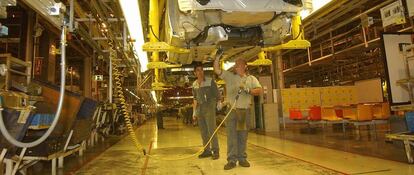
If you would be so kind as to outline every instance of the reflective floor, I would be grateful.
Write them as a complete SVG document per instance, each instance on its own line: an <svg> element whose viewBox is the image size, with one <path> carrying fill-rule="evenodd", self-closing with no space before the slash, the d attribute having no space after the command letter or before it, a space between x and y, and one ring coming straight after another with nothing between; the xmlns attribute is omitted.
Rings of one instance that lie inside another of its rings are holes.
<svg viewBox="0 0 414 175"><path fill-rule="evenodd" d="M365 127L360 129L360 136L359 138L355 132L356 128L347 126L345 134L340 127L338 131L333 126L326 126L323 128L320 126L312 126L312 132L304 132L304 129L308 129L307 124L289 124L288 127L280 132L266 132L268 133L260 132L260 133L265 135L282 139L285 139L301 143L319 146L352 153L385 159L389 160L398 161L403 163L407 162L403 141L391 141L385 138L385 134L389 133L389 129L385 124L377 125L376 136Z"/></svg>
<svg viewBox="0 0 414 175"><path fill-rule="evenodd" d="M164 122L165 129L161 130L157 130L155 122L151 120L136 130L137 134L141 143L152 156L152 158L144 157L137 151L129 137L124 138L101 154L97 156L92 160L84 163L81 168L68 174L146 174L150 175L157 174L163 175L168 174L214 175L219 174L287 174L291 175L334 174L389 174L395 175L414 174L414 166L409 164L354 154L316 146L309 145L273 137L249 133L248 146L248 159L251 164L251 168L246 168L238 166L231 170L223 170L223 167L226 162L226 138L224 130L219 133L220 153L221 158L217 160L205 159L200 159L193 157L184 160L168 161L158 160L157 158L175 159L190 155L198 151L201 147L201 141L198 128L182 124L180 120L167 117Z"/></svg>

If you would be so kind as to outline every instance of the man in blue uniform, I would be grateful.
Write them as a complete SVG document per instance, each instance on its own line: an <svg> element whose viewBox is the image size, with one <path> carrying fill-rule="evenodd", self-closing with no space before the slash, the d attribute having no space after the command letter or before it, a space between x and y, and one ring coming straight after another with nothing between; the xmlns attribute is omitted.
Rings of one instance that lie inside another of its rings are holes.
<svg viewBox="0 0 414 175"><path fill-rule="evenodd" d="M194 99L193 104L193 119L198 121L198 125L200 129L201 135L203 142L205 146L216 128L216 106L218 98L218 89L214 79L205 76L202 64L196 64L194 68L194 72L197 78L194 82L192 86ZM203 153L199 155L199 158L205 158L211 156L213 160L219 159L219 148L217 136L214 136L210 144L206 148Z"/></svg>

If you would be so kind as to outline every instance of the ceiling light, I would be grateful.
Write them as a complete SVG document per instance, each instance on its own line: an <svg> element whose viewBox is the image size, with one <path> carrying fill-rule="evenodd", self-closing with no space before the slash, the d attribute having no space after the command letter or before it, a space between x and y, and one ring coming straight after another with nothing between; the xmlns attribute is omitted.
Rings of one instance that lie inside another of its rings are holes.
<svg viewBox="0 0 414 175"><path fill-rule="evenodd" d="M310 15L310 11L308 9L304 9L300 11L300 15L302 19L303 19Z"/></svg>
<svg viewBox="0 0 414 175"><path fill-rule="evenodd" d="M316 1L312 1L313 11L315 11L324 6L332 0L318 0Z"/></svg>
<svg viewBox="0 0 414 175"><path fill-rule="evenodd" d="M128 29L132 39L136 41L132 43L133 47L133 48L137 55L141 66L140 68L141 72L145 72L147 70L147 66L148 62L147 53L145 52L141 49L144 43L144 34L142 28L141 18L138 0L119 0L120 5L123 12Z"/></svg>
<svg viewBox="0 0 414 175"><path fill-rule="evenodd" d="M139 100L140 99L136 94L131 91L127 89L125 90L128 92L133 96Z"/></svg>

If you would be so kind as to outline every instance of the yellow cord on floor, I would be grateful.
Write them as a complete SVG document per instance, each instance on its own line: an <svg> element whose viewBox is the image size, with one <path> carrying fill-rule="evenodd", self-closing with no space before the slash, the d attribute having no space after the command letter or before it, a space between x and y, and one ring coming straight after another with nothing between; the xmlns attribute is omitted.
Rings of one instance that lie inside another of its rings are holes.
<svg viewBox="0 0 414 175"><path fill-rule="evenodd" d="M176 158L165 158L157 157L153 155L148 154L147 155L145 150L139 142L136 136L136 134L133 127L129 113L127 110L127 106L126 102L125 97L123 94L122 84L120 79L121 75L117 67L117 62L113 60L115 60L115 56L116 52L113 48L112 42L109 42L110 48L110 56L113 61L111 64L113 64L113 73L116 87L115 88L115 92L119 98L121 107L121 112L124 116L125 123L132 140L138 150L143 152L144 156L147 156L154 159L165 161L174 161L188 159L195 157L196 157L203 152L210 143L220 128L224 123L233 109L237 101L238 100L235 100L230 109L222 121L217 127L208 141L206 145L204 145L202 149L193 154Z"/></svg>
<svg viewBox="0 0 414 175"><path fill-rule="evenodd" d="M195 157L196 157L203 152L210 143L215 135L216 135L221 126L222 126L230 114L232 110L233 110L237 100L235 100L231 107L229 111L221 122L217 127L210 138L209 138L208 142L204 145L202 149L201 149L197 152L193 154L186 156L184 156L176 158L169 158L171 159L165 158L156 157L152 155L146 155L148 156L155 159L159 160L168 161L172 161L188 159Z"/></svg>

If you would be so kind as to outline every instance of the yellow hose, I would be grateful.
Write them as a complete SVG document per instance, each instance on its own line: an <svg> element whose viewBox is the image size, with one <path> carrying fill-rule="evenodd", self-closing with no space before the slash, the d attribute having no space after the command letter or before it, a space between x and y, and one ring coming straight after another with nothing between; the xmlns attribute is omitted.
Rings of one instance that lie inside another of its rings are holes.
<svg viewBox="0 0 414 175"><path fill-rule="evenodd" d="M119 99L121 108L121 112L124 116L125 123L132 140L138 150L139 151L143 151L144 156L148 156L149 157L157 160L168 161L174 161L188 159L195 157L202 153L210 143L215 135L216 135L221 126L222 126L230 114L233 109L235 105L237 100L235 100L230 109L222 121L217 127L210 138L208 142L204 145L202 149L201 149L195 153L187 156L183 156L176 158L169 158L171 159L165 158L155 157L154 155L146 154L145 150L139 142L137 138L132 124L131 121L129 113L127 110L127 106L126 102L125 97L123 94L121 79L120 80L121 74L118 69L117 62L113 60L115 60L115 55L116 53L114 49L113 50L113 45L111 41L109 42L110 48L110 56L112 61L113 67L113 72L115 83L115 92L117 96Z"/></svg>
<svg viewBox="0 0 414 175"><path fill-rule="evenodd" d="M113 67L113 72L115 84L115 92L117 97L119 97L121 112L124 116L125 123L132 140L138 150L139 151L143 151L143 154L146 155L146 151L145 150L139 142L134 131L134 130L129 113L127 110L127 106L126 102L125 97L123 94L121 79L120 80L121 74L118 69L117 63L115 60L115 56L116 52L113 48L112 42L109 42L110 48L110 56L112 61Z"/></svg>

